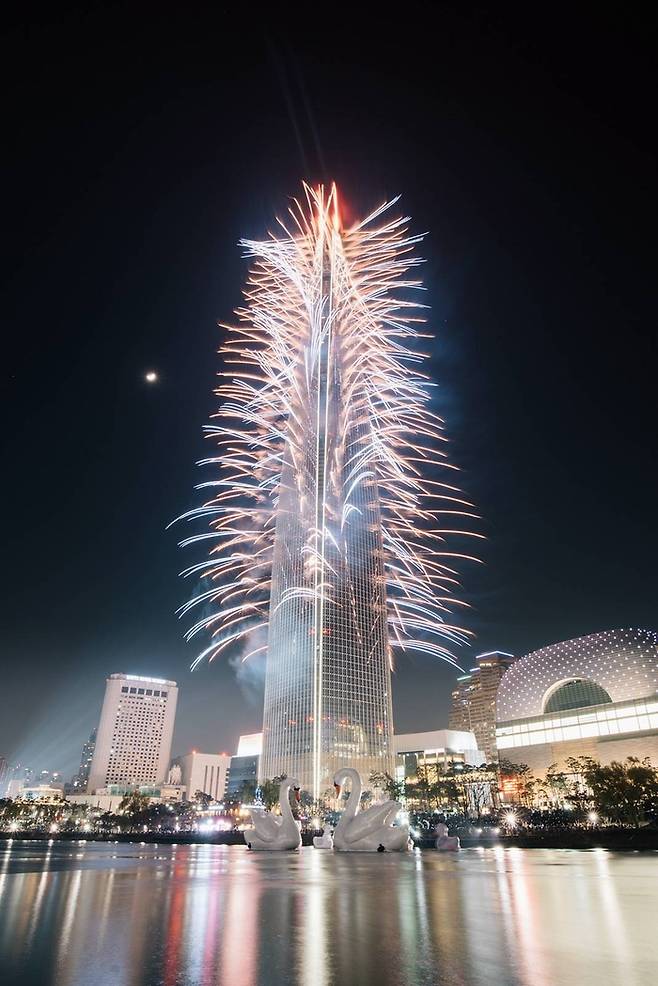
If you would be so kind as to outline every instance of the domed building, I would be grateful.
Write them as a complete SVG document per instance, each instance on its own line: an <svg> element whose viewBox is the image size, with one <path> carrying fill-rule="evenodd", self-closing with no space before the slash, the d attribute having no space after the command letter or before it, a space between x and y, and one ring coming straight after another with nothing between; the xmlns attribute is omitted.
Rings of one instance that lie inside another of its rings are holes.
<svg viewBox="0 0 658 986"><path fill-rule="evenodd" d="M605 763L630 756L649 757L658 765L658 635L654 630L625 629L602 632L544 647L517 660L502 678L496 701L496 743L500 758L527 765L539 775L552 763L564 767L567 757L589 755Z"/></svg>

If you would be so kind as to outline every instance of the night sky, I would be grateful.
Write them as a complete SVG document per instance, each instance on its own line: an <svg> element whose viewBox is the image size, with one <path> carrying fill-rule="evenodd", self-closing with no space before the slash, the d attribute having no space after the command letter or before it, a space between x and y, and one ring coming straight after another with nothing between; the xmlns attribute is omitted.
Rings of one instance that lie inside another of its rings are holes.
<svg viewBox="0 0 658 986"><path fill-rule="evenodd" d="M311 22L295 5L275 5L268 24L249 8L86 5L3 22L4 117L3 358L3 520L0 754L69 772L99 713L106 674L122 671L174 678L181 686L174 752L233 750L239 733L260 729L258 675L240 682L228 660L188 672L196 650L184 644L175 612L189 591L176 574L193 558L179 551L168 522L195 503L196 460L207 451L200 430L212 409L221 320L230 320L247 270L236 240L263 235L302 180L338 180L349 218L400 192L416 232L429 231L423 250L434 340L431 369L463 486L483 513L483 565L464 569L465 594L473 607L466 622L479 635L463 666L479 651L496 648L521 653L560 639L618 626L656 627L656 361L654 163L651 151L654 30L638 13L577 12L576 6L480 7L407 4L362 22L338 4L323 22ZM419 655L401 660L393 686L398 731L445 726L453 671ZM157 386L143 381L150 368L161 374Z"/></svg>

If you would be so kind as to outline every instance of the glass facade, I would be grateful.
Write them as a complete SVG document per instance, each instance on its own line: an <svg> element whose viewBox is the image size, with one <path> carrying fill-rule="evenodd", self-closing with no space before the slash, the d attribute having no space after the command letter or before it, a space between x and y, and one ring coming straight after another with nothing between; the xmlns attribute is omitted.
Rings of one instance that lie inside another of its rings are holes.
<svg viewBox="0 0 658 986"><path fill-rule="evenodd" d="M449 751L441 748L441 750L398 753L396 759L396 780L407 780L417 778L419 770L428 772L429 776L446 773L455 765L463 767L466 761L464 752Z"/></svg>
<svg viewBox="0 0 658 986"><path fill-rule="evenodd" d="M318 281L305 344L297 353L299 385L288 415L274 545L264 712L263 748L259 773L261 780L283 774L296 777L317 799L331 789L334 771L343 764L357 767L366 781L371 771L393 771L392 715L382 526L376 475L363 464L371 437L367 397L355 388L349 369L361 355L345 325L346 307L334 302L337 283L344 297L348 266L340 249L325 248L324 266Z"/></svg>
<svg viewBox="0 0 658 986"><path fill-rule="evenodd" d="M633 734L658 729L658 696L617 703L609 703L571 712L561 712L499 724L497 728L497 744L498 750L591 738Z"/></svg>
<svg viewBox="0 0 658 986"><path fill-rule="evenodd" d="M612 701L608 693L601 686L590 680L584 679L574 679L558 686L549 696L544 707L545 713L550 713L581 708L608 703Z"/></svg>
<svg viewBox="0 0 658 986"><path fill-rule="evenodd" d="M258 766L259 756L235 756L231 758L227 784L226 785L226 796L230 798L242 795L244 786L247 784L255 786L257 782Z"/></svg>

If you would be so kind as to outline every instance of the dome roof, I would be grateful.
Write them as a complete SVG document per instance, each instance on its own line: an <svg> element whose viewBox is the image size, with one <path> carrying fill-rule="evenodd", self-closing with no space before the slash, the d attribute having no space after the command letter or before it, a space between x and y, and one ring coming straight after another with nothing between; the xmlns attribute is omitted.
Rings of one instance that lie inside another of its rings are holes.
<svg viewBox="0 0 658 986"><path fill-rule="evenodd" d="M654 631L635 629L621 629L602 632L554 644L530 653L516 661L503 677L497 695L497 722L543 715L548 696L561 684L581 679L597 684L615 702L653 695L658 691L658 634Z"/></svg>

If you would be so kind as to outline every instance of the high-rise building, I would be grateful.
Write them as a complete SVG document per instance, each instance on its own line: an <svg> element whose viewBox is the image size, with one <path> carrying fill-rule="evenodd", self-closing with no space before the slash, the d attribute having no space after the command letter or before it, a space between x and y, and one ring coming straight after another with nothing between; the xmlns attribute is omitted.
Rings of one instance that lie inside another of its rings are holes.
<svg viewBox="0 0 658 986"><path fill-rule="evenodd" d="M496 702L499 686L505 672L515 662L515 657L509 653L498 651L492 651L476 656L477 665L467 673L458 677L456 686L452 692L452 704L449 719L449 728L455 730L464 730L472 732L476 738L478 748L483 751L487 762L492 762L497 759L496 738Z"/></svg>
<svg viewBox="0 0 658 986"><path fill-rule="evenodd" d="M203 463L219 471L203 487L213 488L213 498L184 516L203 519L212 529L182 542L211 544L209 559L187 570L206 579L201 589L181 608L184 614L198 606L199 618L187 633L190 639L206 631L210 639L196 660L211 659L242 640L245 660L267 649L260 780L283 774L295 778L316 798L333 791L333 775L338 766L354 766L365 776L394 769L390 668L393 650L419 650L455 663L449 647L467 638L449 613L455 585L455 558L464 558L462 540L450 551L452 535L469 535L470 505L455 488L443 448L442 424L429 407L431 388L418 366L423 357L416 347L423 315L413 293L420 285L411 272L421 261L412 254L419 237L407 234L406 217L383 215L395 202L383 203L362 221L343 224L336 189L303 187L306 203L296 202L278 236L242 242L253 262L238 325L230 327L226 343L227 365L217 392L224 400L208 431L220 448Z"/></svg>
<svg viewBox="0 0 658 986"><path fill-rule="evenodd" d="M89 779L90 770L96 743L96 729L93 729L88 739L84 744L82 748L79 768L77 773L65 787L67 793L81 794L86 792Z"/></svg>
<svg viewBox="0 0 658 986"><path fill-rule="evenodd" d="M7 759L3 756L0 756L0 797L4 796L9 777L9 768Z"/></svg>
<svg viewBox="0 0 658 986"><path fill-rule="evenodd" d="M174 765L178 765L181 770L181 782L186 790L186 797L188 801L193 801L197 793L208 795L216 801L221 801L225 796L227 779L231 758L228 754L211 754L201 753L195 750L174 760Z"/></svg>
<svg viewBox="0 0 658 986"><path fill-rule="evenodd" d="M373 439L369 404L356 368L349 365L359 345L353 335L359 316L351 323L345 302L347 270L341 239L325 205L318 204L317 221L297 248L304 253L306 285L303 291L315 309L290 356L297 364L298 387L290 393L280 480L273 554L260 780L283 774L297 778L316 798L331 788L333 774L341 764L356 767L367 777L371 771L392 771L394 761L389 642L380 491L366 451Z"/></svg>
<svg viewBox="0 0 658 986"><path fill-rule="evenodd" d="M348 415L343 384L345 369L339 340L328 330L323 332L312 370L308 394L298 398L306 403L299 443L299 458L288 448L283 467L275 536L263 725L264 743L260 766L260 779L282 774L295 777L317 797L331 787L334 772L341 764L356 767L367 777L373 771L391 771L393 762L391 687L381 520L377 483L366 477L351 494L349 524L345 524L347 496L358 448L369 440L369 425L363 414ZM303 416L301 406L293 409L288 428L295 430ZM328 265L321 288L330 295L334 276ZM309 545L309 528L318 532ZM328 297L326 311L332 308L332 299Z"/></svg>
<svg viewBox="0 0 658 986"><path fill-rule="evenodd" d="M135 786L162 783L166 778L169 766L178 690L175 682L143 676L113 673L107 680L105 695L89 775L87 790L92 793L109 785L124 785Z"/></svg>

